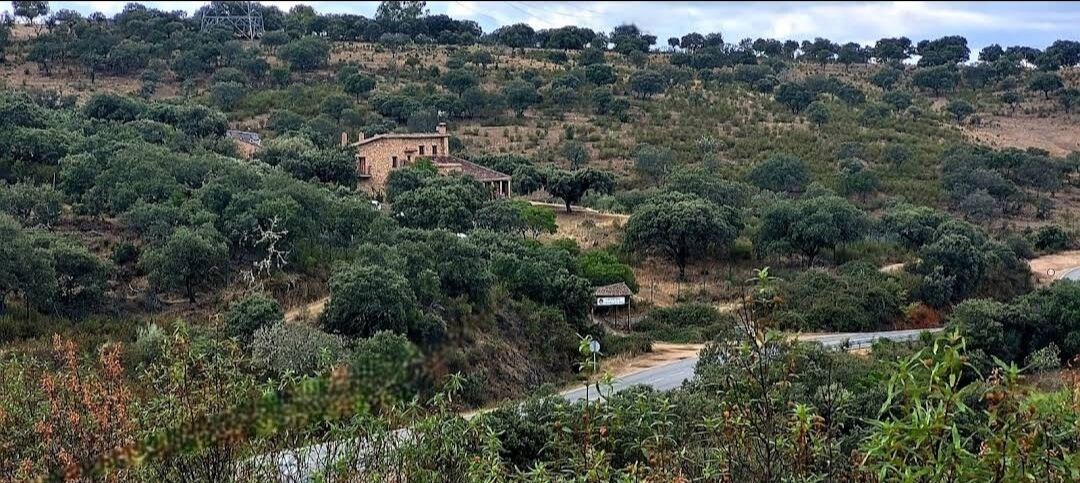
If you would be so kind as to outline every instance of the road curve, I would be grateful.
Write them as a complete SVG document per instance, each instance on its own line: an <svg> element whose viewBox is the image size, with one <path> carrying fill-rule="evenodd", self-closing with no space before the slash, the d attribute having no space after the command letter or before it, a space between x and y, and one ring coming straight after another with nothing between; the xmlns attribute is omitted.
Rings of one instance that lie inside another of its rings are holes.
<svg viewBox="0 0 1080 483"><path fill-rule="evenodd" d="M613 385L613 392L618 392L635 385L646 385L661 391L674 389L693 376L698 357L689 357L671 363L616 378ZM916 329L910 330L857 333L842 333L798 336L799 341L818 342L828 348L836 348L848 343L851 350L868 347L878 340L885 339L896 341L908 341L917 340L922 332L935 332L942 329ZM560 393L563 397L572 402L585 399L596 400L599 396L594 385L587 390L584 386Z"/></svg>

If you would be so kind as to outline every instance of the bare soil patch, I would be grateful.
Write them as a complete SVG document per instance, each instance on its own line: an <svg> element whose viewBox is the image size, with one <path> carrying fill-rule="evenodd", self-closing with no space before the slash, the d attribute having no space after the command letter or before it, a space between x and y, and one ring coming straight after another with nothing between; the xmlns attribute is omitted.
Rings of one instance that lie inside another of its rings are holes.
<svg viewBox="0 0 1080 483"><path fill-rule="evenodd" d="M1029 264L1034 275L1039 283L1048 283L1061 278L1063 274L1071 268L1080 267L1080 250L1072 250L1043 256L1029 261Z"/></svg>
<svg viewBox="0 0 1080 483"><path fill-rule="evenodd" d="M628 215L601 212L585 208L577 207L570 213L566 213L564 206L552 203L532 202L533 204L548 207L555 211L556 217L557 232L552 235L545 235L540 239L548 241L563 238L570 238L576 241L581 248L585 249L611 246L619 242L622 227L628 219Z"/></svg>
<svg viewBox="0 0 1080 483"><path fill-rule="evenodd" d="M1064 156L1071 152L1080 150L1080 120L1073 116L1034 117L1014 116L1008 117L994 116L983 119L982 125L965 129L976 141L997 148L1014 147L1024 149L1031 147L1043 149L1055 156Z"/></svg>

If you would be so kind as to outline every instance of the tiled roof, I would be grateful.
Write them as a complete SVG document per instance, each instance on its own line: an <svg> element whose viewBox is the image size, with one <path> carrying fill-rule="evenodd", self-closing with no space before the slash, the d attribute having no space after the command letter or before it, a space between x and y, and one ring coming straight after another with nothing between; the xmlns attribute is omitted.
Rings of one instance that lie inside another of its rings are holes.
<svg viewBox="0 0 1080 483"><path fill-rule="evenodd" d="M483 166L458 158L451 156L437 156L432 158L432 162L437 166L441 164L444 165L460 165L462 173L473 177L479 181L483 182L490 181L509 181L511 176Z"/></svg>
<svg viewBox="0 0 1080 483"><path fill-rule="evenodd" d="M436 133L388 133L384 134L378 134L350 144L350 146L358 146L363 145L382 139L420 139L443 138L448 137L448 134Z"/></svg>
<svg viewBox="0 0 1080 483"><path fill-rule="evenodd" d="M594 290L594 295L600 297L627 297L632 295L633 293L629 287L623 282L597 287Z"/></svg>

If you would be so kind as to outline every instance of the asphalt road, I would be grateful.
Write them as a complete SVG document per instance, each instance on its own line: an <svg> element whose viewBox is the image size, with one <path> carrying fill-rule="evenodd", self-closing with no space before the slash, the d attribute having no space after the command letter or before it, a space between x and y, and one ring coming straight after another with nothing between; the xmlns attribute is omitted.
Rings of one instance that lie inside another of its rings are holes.
<svg viewBox="0 0 1080 483"><path fill-rule="evenodd" d="M618 392L634 385L647 385L661 391L674 389L693 376L698 357L691 357L667 364L616 378L613 385L613 392ZM798 339L805 341L817 341L829 348L837 348L849 342L849 350L868 347L878 340L885 339L896 341L904 341L917 340L923 329L910 330L857 333L845 333L803 336ZM574 389L560 393L571 402L584 399L595 400L600 397L594 385L587 390L583 387ZM936 331L941 329L933 329L929 331Z"/></svg>
<svg viewBox="0 0 1080 483"><path fill-rule="evenodd" d="M245 470L259 468L265 471L269 466L280 475L279 481L315 481L320 472L328 469L334 462L334 455L358 444L360 454L364 454L366 442L359 440L346 440L313 445L259 456L242 462L238 467L238 475L243 476ZM647 385L662 391L674 389L693 376L698 357L692 357L617 378L613 390L617 392L635 385ZM847 342L851 348L867 347L880 338L898 341L905 341L917 339L922 330L905 330L901 331L817 335L800 337L800 340L818 341L827 347L838 347ZM390 445L411 438L411 433L407 427L392 432ZM586 398L586 390L581 388L563 392L563 397L572 402ZM599 396L593 387L588 400L596 400ZM362 466L363 462L361 457L355 464Z"/></svg>
<svg viewBox="0 0 1080 483"><path fill-rule="evenodd" d="M1064 279L1076 281L1080 281L1080 267L1076 267L1069 269L1062 274L1061 279Z"/></svg>

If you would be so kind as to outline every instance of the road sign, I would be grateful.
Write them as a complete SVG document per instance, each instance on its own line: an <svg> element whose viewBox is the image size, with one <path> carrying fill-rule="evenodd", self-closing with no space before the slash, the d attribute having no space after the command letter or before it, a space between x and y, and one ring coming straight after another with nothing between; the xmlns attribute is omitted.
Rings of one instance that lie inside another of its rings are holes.
<svg viewBox="0 0 1080 483"><path fill-rule="evenodd" d="M600 345L599 341L593 340L589 342L590 351L594 354L599 353L600 351Z"/></svg>

